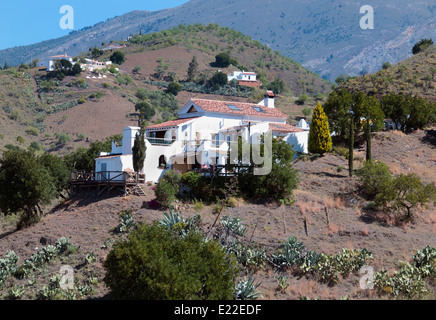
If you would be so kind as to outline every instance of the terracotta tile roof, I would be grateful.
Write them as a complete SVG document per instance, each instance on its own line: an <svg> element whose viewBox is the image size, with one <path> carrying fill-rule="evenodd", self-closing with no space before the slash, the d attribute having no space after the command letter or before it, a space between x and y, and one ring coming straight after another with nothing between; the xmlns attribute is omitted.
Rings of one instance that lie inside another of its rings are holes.
<svg viewBox="0 0 436 320"><path fill-rule="evenodd" d="M268 91L267 90L266 95L270 97L275 97L275 95L273 91Z"/></svg>
<svg viewBox="0 0 436 320"><path fill-rule="evenodd" d="M253 104L249 103L236 102L222 101L199 99L192 99L191 101L198 106L208 112L224 113L229 114L241 115L260 116L266 117L281 118L286 119L289 117L275 108L269 108L262 105ZM232 105L236 106L240 110L233 110L228 107L228 105ZM260 108L261 112L256 111L253 107Z"/></svg>
<svg viewBox="0 0 436 320"><path fill-rule="evenodd" d="M304 132L304 130L300 128L287 124L274 123L270 123L269 126L270 130L272 131L284 133L289 133Z"/></svg>
<svg viewBox="0 0 436 320"><path fill-rule="evenodd" d="M71 57L65 54L63 55L52 56L49 58L71 58Z"/></svg>
<svg viewBox="0 0 436 320"><path fill-rule="evenodd" d="M179 125L187 122L196 118L183 118L185 119L181 119L173 120L158 124L147 127L146 130L151 129L156 129L170 127L175 127Z"/></svg>

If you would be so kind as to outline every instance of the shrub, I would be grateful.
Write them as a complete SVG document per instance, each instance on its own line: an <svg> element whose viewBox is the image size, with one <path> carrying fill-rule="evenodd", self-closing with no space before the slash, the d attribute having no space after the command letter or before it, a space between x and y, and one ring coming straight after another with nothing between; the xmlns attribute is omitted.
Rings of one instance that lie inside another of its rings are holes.
<svg viewBox="0 0 436 320"><path fill-rule="evenodd" d="M302 113L305 117L309 117L312 113L312 109L309 107L304 107L302 111Z"/></svg>
<svg viewBox="0 0 436 320"><path fill-rule="evenodd" d="M109 254L104 264L106 274L104 281L111 291L111 297L115 299L166 300L190 300L209 299L220 300L233 299L233 282L234 272L232 267L233 263L216 241L203 242L203 236L192 231L185 237L180 237L172 231L155 223L150 226L142 224L128 236L128 240L117 243Z"/></svg>
<svg viewBox="0 0 436 320"><path fill-rule="evenodd" d="M386 211L391 211L395 213L404 213L406 219L410 219L413 218L413 213L417 206L427 207L428 202L432 201L436 201L436 188L433 183L425 185L416 174L410 174L406 175L402 174L399 176L395 177L390 185L379 193L375 198L375 204L380 207L381 207Z"/></svg>
<svg viewBox="0 0 436 320"><path fill-rule="evenodd" d="M127 75L118 75L115 79L116 82L121 85L123 84L126 85L130 84L132 81L132 79Z"/></svg>
<svg viewBox="0 0 436 320"><path fill-rule="evenodd" d="M385 163L378 161L371 160L369 161L365 161L363 165L357 172L357 176L359 177L360 187L362 191L369 200L374 199L376 195L381 193L385 190L391 186L392 178L389 167Z"/></svg>
<svg viewBox="0 0 436 320"><path fill-rule="evenodd" d="M176 188L169 182L165 180L161 180L157 185L155 189L155 193L157 201L165 208L169 208L176 199Z"/></svg>
<svg viewBox="0 0 436 320"><path fill-rule="evenodd" d="M208 87L211 87L215 89L216 90L225 85L228 83L228 79L227 75L221 72L217 72L209 79L208 83Z"/></svg>
<svg viewBox="0 0 436 320"><path fill-rule="evenodd" d="M420 41L416 43L412 49L412 53L415 55L433 46L433 44L434 44L432 39L421 39Z"/></svg>
<svg viewBox="0 0 436 320"><path fill-rule="evenodd" d="M227 68L231 63L231 58L228 53L223 52L215 56L215 60L216 58L215 65L213 66L220 68Z"/></svg>
<svg viewBox="0 0 436 320"><path fill-rule="evenodd" d="M37 136L39 135L39 130L36 128L32 126L30 126L26 131L26 132L28 135Z"/></svg>
<svg viewBox="0 0 436 320"><path fill-rule="evenodd" d="M58 140L58 144L63 145L67 143L72 141L72 139L68 134L64 133L55 133L55 136Z"/></svg>
<svg viewBox="0 0 436 320"><path fill-rule="evenodd" d="M110 60L114 63L120 65L124 63L125 61L125 56L123 52L117 50L110 56Z"/></svg>
<svg viewBox="0 0 436 320"><path fill-rule="evenodd" d="M147 120L151 120L156 113L155 109L147 102L143 101L135 105L135 110L138 111L139 111L141 118Z"/></svg>
<svg viewBox="0 0 436 320"><path fill-rule="evenodd" d="M183 89L183 86L180 84L176 82L172 82L168 85L167 92L173 94L175 96L177 96L179 92Z"/></svg>

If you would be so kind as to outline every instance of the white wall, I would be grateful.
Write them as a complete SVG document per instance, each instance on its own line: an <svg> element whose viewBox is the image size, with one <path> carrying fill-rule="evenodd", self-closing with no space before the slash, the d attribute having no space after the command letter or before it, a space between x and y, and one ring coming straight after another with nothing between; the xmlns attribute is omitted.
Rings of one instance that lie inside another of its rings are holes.
<svg viewBox="0 0 436 320"><path fill-rule="evenodd" d="M114 172L133 171L133 161L132 156L126 155L128 156L123 156L103 158L96 159L96 163L95 170L97 172L101 172L102 170L102 165L106 163L107 167L106 171L111 172L109 171ZM114 179L116 181L121 181L123 180L123 176L121 176ZM111 173L111 178L113 178L119 174L117 174Z"/></svg>
<svg viewBox="0 0 436 320"><path fill-rule="evenodd" d="M122 154L125 155L132 154L132 149L134 145L134 141L137 133L139 132L140 128L138 127L126 127L123 131L123 139Z"/></svg>
<svg viewBox="0 0 436 320"><path fill-rule="evenodd" d="M298 152L299 152L307 154L308 152L308 143L309 131L306 131L302 132L292 133L288 135L283 139L290 145L294 145L293 149Z"/></svg>

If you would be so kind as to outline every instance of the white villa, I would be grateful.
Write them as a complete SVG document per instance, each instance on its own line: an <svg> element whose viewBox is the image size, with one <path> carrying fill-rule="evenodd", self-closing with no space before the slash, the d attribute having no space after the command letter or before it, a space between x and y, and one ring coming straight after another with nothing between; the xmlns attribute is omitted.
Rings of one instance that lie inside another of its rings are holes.
<svg viewBox="0 0 436 320"><path fill-rule="evenodd" d="M228 80L229 82L235 79L237 80L246 81L253 81L253 82L257 81L257 77L256 73L252 72L239 71L235 71L230 75L228 75Z"/></svg>
<svg viewBox="0 0 436 320"><path fill-rule="evenodd" d="M169 169L174 169L185 172L211 165L225 165L228 157L229 142L234 141L241 136L247 140L266 132L272 132L274 137L281 137L298 152L307 153L309 131L307 125L303 120L297 127L286 123L288 116L276 109L274 105L275 97L273 92L267 91L263 100L258 104L197 99L192 99L182 107L178 113L179 119L146 127L146 158L143 172L147 182L157 183L164 173ZM135 138L140 129L139 127L128 127L124 129L122 142L112 142L112 153L103 153L96 160L96 172L133 172L132 150Z"/></svg>
<svg viewBox="0 0 436 320"><path fill-rule="evenodd" d="M110 61L100 61L89 59L85 59L86 63L85 64L81 64L82 70L85 71L92 72L96 70L100 70L102 69L109 68L112 66L112 62Z"/></svg>
<svg viewBox="0 0 436 320"><path fill-rule="evenodd" d="M238 81L239 85L241 85L253 87L259 87L263 84L257 79L257 74L253 72L238 71L234 71L231 75L228 75L228 81L230 82L234 80Z"/></svg>
<svg viewBox="0 0 436 320"><path fill-rule="evenodd" d="M40 62L36 65L39 67L46 67L47 69L47 71L55 71L55 61L58 60L62 60L64 59L68 61L74 65L76 63L72 60L74 59L66 54L62 54L64 55L59 55L50 57L48 60Z"/></svg>

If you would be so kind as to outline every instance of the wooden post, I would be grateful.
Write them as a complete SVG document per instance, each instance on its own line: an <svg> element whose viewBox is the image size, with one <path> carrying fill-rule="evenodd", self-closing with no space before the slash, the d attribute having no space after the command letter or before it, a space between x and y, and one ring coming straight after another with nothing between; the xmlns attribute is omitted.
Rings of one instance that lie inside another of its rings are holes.
<svg viewBox="0 0 436 320"><path fill-rule="evenodd" d="M327 220L327 225L329 229L330 223L329 216L328 212L328 209L329 208L325 207L325 212Z"/></svg>

